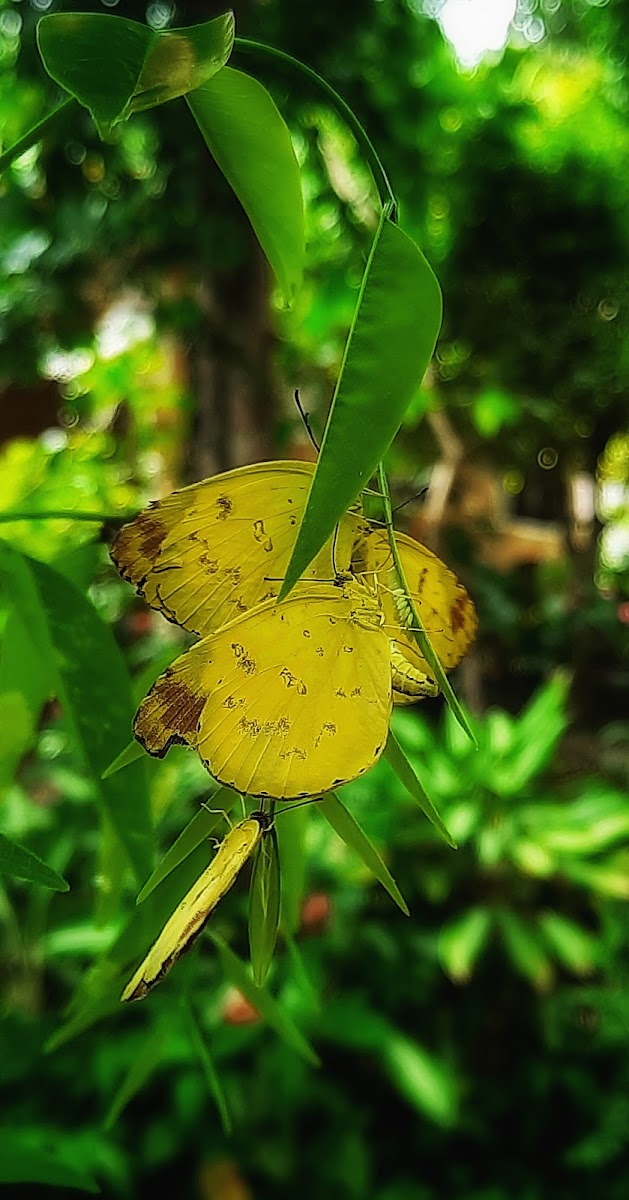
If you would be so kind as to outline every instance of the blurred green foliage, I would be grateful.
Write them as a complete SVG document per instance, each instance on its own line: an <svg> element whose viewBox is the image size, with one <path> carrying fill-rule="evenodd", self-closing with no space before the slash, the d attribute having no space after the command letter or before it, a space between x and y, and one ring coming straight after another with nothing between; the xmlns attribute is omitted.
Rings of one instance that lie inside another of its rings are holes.
<svg viewBox="0 0 629 1200"><path fill-rule="evenodd" d="M443 536L464 572L482 618L475 672L459 680L480 742L478 752L433 702L396 715L397 735L460 848L450 851L383 764L341 794L378 849L412 912L406 919L313 805L277 819L283 893L281 934L262 1023L236 981L246 958L246 878L222 903L208 937L142 1005L121 1012L118 995L173 890L135 908L134 887L98 783L81 755L78 703L71 715L59 707L59 672L38 648L34 623L0 590L0 825L5 836L71 885L67 893L13 878L1 887L0 1162L9 1189L28 1172L51 1189L90 1188L97 1179L106 1195L308 1200L625 1200L629 1001L627 1000L629 730L623 705L629 673L627 256L627 4L584 0L518 3L510 47L461 72L436 21L440 0L237 5L238 33L262 38L309 62L360 114L400 194L406 225L434 264L446 297L446 319L431 374L417 391L390 462L403 500L418 490L442 447L427 418L446 413L468 461L491 468L512 516L567 525L567 480L582 471L596 482L591 540L558 560L500 570L479 562L470 533L453 525ZM78 509L113 517L188 479L208 348L225 373L259 371L236 325L251 280L251 237L243 217L181 104L137 115L100 142L85 112L26 153L0 181L0 513ZM264 282L259 300L272 330L275 388L281 401L298 385L319 430L333 385L376 213L375 189L347 131L311 90L275 69L263 80L290 121L306 194L307 278L290 313ZM108 563L104 542L89 522L39 520L0 523L0 540L64 576L48 606L78 605L111 626L133 676L136 700L181 646L180 634L140 607ZM44 6L0 0L0 130L9 146L59 98L36 58L34 25ZM208 797L208 778L193 754L178 750L143 766L161 857ZM118 14L164 26L198 20L198 5L119 2ZM286 404L276 425L269 397L262 414L280 454L302 439L299 423ZM118 818L138 816L132 774L120 773ZM224 452L232 455L241 433L237 418L226 421ZM208 854L199 844L172 888ZM78 615L71 607L66 630L66 657Z"/></svg>

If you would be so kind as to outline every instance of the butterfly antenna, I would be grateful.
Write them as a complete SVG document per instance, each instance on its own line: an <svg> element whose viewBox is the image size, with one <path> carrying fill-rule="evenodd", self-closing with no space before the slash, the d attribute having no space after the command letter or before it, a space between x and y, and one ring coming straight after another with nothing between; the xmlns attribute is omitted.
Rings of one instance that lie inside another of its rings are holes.
<svg viewBox="0 0 629 1200"><path fill-rule="evenodd" d="M318 454L320 447L313 433L310 422L310 415L303 408L299 395L298 389L295 389L294 394L294 400L302 420L311 442Z"/></svg>
<svg viewBox="0 0 629 1200"><path fill-rule="evenodd" d="M392 510L393 514L398 512L407 505L427 494L428 490L428 486L424 486L410 497L394 507Z"/></svg>
<svg viewBox="0 0 629 1200"><path fill-rule="evenodd" d="M226 810L213 808L205 801L201 801L201 806L205 808L208 813L212 814L221 815L226 821L231 831L233 827L233 823L230 816Z"/></svg>

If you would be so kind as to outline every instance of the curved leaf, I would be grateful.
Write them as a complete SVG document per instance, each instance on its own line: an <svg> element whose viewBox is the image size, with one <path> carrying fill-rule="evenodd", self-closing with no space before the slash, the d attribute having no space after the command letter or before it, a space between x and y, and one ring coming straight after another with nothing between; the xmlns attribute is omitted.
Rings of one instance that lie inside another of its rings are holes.
<svg viewBox="0 0 629 1200"><path fill-rule="evenodd" d="M257 986L263 986L273 956L278 931L280 907L280 868L277 837L272 827L267 835L263 836L257 849L250 885L249 932L250 955L254 981Z"/></svg>
<svg viewBox="0 0 629 1200"><path fill-rule="evenodd" d="M30 851L0 833L0 876L8 876L43 885L49 889L64 892L69 890L69 885L59 874Z"/></svg>
<svg viewBox="0 0 629 1200"><path fill-rule="evenodd" d="M334 792L328 792L322 798L318 807L339 837L357 854L368 869L375 876L404 914L409 917L409 909L401 893L382 858L352 815Z"/></svg>
<svg viewBox="0 0 629 1200"><path fill-rule="evenodd" d="M249 218L262 248L274 272L286 302L290 303L301 280L304 258L304 223L300 173L288 129L272 98L261 83L242 72L227 67L208 82L185 97L212 155L241 202Z"/></svg>
<svg viewBox="0 0 629 1200"><path fill-rule="evenodd" d="M228 12L208 22L187 28L159 32L139 23L108 14L56 13L43 17L37 25L38 46L45 67L52 78L89 110L101 135L106 135L114 125L135 110L148 108L182 95L204 83L226 63L232 50L234 37L234 13Z"/></svg>
<svg viewBox="0 0 629 1200"><path fill-rule="evenodd" d="M280 597L287 595L344 514L368 482L398 430L407 407L429 363L439 330L441 318L441 295L438 282L419 248L394 224L383 215L370 252L308 500Z"/></svg>

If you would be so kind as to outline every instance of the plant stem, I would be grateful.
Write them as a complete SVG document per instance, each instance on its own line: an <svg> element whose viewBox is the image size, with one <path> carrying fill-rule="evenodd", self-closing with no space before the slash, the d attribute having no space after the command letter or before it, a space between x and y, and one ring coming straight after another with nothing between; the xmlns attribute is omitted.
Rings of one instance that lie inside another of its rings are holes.
<svg viewBox="0 0 629 1200"><path fill-rule="evenodd" d="M413 619L413 627L407 631L412 634L423 656L435 674L436 680L458 722L476 746L476 739L466 717L425 631L413 600L405 575L395 537L393 522L393 513L388 482L383 462L379 462L378 471L379 486L381 490L389 543L396 571Z"/></svg>
<svg viewBox="0 0 629 1200"><path fill-rule="evenodd" d="M383 207L389 209L389 218L395 223L397 215L397 201L381 161L366 131L350 107L327 81L306 65L292 56L271 46L248 39L236 37L234 45L235 51L248 55L271 58L305 77L323 92L334 108L350 128L368 163Z"/></svg>
<svg viewBox="0 0 629 1200"><path fill-rule="evenodd" d="M113 514L64 510L52 511L13 512L0 512L0 523L8 523L25 521L50 519L55 520L72 520L98 523L113 522L124 522L132 520L138 516L140 510L126 513Z"/></svg>
<svg viewBox="0 0 629 1200"><path fill-rule="evenodd" d="M66 100L61 102L53 111L24 134L22 138L0 156L0 173L6 169L14 159L22 154L34 144L42 139L45 134L56 124L58 120L75 101L72 96Z"/></svg>

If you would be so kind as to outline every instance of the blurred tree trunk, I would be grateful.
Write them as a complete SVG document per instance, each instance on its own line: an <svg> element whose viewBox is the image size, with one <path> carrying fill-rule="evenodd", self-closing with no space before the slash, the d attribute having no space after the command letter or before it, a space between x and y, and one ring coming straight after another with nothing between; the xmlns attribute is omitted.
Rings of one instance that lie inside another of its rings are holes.
<svg viewBox="0 0 629 1200"><path fill-rule="evenodd" d="M200 305L205 318L192 350L191 373L196 408L188 457L187 473L191 479L199 479L244 463L263 460L273 456L275 416L272 376L273 337L269 310L269 270L251 232L248 242L250 250L241 266L230 274L206 271L200 287Z"/></svg>

